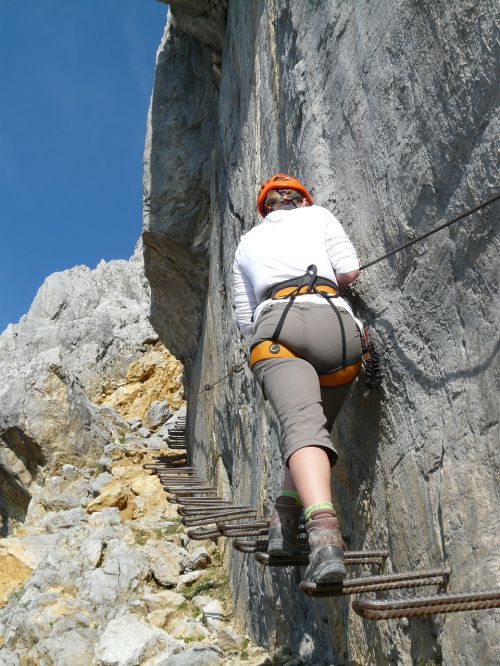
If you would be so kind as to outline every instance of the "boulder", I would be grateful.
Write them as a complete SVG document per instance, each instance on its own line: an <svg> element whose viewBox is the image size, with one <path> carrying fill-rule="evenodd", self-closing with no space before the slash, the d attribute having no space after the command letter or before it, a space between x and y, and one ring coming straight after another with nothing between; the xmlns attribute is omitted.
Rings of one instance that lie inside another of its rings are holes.
<svg viewBox="0 0 500 666"><path fill-rule="evenodd" d="M94 537L90 537L80 542L80 551L84 561L87 566L94 568L100 564L104 547L104 543L100 538Z"/></svg>
<svg viewBox="0 0 500 666"><path fill-rule="evenodd" d="M14 555L8 552L8 549L0 542L0 608L6 605L9 600L13 598L16 593L21 590L24 583L32 575L32 569Z"/></svg>
<svg viewBox="0 0 500 666"><path fill-rule="evenodd" d="M222 630L224 627L224 609L221 602L215 599L212 599L202 607L203 620L208 629L215 632Z"/></svg>
<svg viewBox="0 0 500 666"><path fill-rule="evenodd" d="M143 598L149 612L161 609L162 610L167 609L174 613L185 600L182 595L170 590L160 591L160 592L144 594Z"/></svg>
<svg viewBox="0 0 500 666"><path fill-rule="evenodd" d="M90 515L88 519L88 523L95 527L101 528L120 525L121 521L121 517L120 512L116 507L108 507L110 508L105 508L98 512Z"/></svg>
<svg viewBox="0 0 500 666"><path fill-rule="evenodd" d="M78 475L78 472L75 466L67 463L63 465L62 471L63 477L67 480L72 481L76 479Z"/></svg>
<svg viewBox="0 0 500 666"><path fill-rule="evenodd" d="M151 540L144 546L150 562L151 571L156 581L160 584L166 587L173 587L178 583L180 572L184 569L188 556L185 550L168 541L153 542Z"/></svg>
<svg viewBox="0 0 500 666"><path fill-rule="evenodd" d="M94 497L97 497L101 492L104 486L108 483L113 480L113 476L108 472L105 471L99 474L91 483L91 490Z"/></svg>
<svg viewBox="0 0 500 666"><path fill-rule="evenodd" d="M160 653L165 657L180 649L181 644L166 632L152 626L130 614L126 614L121 617L111 620L106 627L99 640L95 653L95 658L101 666L136 666Z"/></svg>
<svg viewBox="0 0 500 666"><path fill-rule="evenodd" d="M141 551L115 538L108 542L101 564L98 568L86 571L80 579L75 582L81 596L94 604L97 609L104 613L109 613L120 601L129 599L137 588L143 583L149 572L149 566L146 559Z"/></svg>
<svg viewBox="0 0 500 666"><path fill-rule="evenodd" d="M73 528L88 520L88 516L84 509L80 508L74 508L69 510L57 511L49 511L44 517L42 521L42 526L47 532L54 533L58 532L61 528Z"/></svg>
<svg viewBox="0 0 500 666"><path fill-rule="evenodd" d="M173 655L164 661L159 661L154 666L218 666L223 663L223 655L221 651L214 646L195 646L181 653Z"/></svg>
<svg viewBox="0 0 500 666"><path fill-rule="evenodd" d="M125 509L127 505L128 497L127 493L118 480L114 479L104 485L101 490L101 493L87 505L87 512L91 514L96 512L100 512L105 508L115 507L121 510Z"/></svg>
<svg viewBox="0 0 500 666"><path fill-rule="evenodd" d="M187 565L187 568L193 570L199 570L206 569L211 563L211 558L207 550L204 546L200 546L191 553L190 559Z"/></svg>
<svg viewBox="0 0 500 666"><path fill-rule="evenodd" d="M189 587L199 580L203 575L204 571L194 571L178 576L177 589L181 589L184 587Z"/></svg>
<svg viewBox="0 0 500 666"><path fill-rule="evenodd" d="M237 652L241 649L241 646L243 642L243 637L237 633L234 627L228 626L220 631L218 635L217 644L220 647L224 653Z"/></svg>
<svg viewBox="0 0 500 666"><path fill-rule="evenodd" d="M169 626L169 630L174 638L200 641L209 636L209 632L205 626L199 621L189 618L183 618L179 619L174 619Z"/></svg>
<svg viewBox="0 0 500 666"><path fill-rule="evenodd" d="M151 403L151 404L143 420L144 426L150 429L155 430L167 421L172 414L172 412L167 401L165 400L160 401L156 400Z"/></svg>

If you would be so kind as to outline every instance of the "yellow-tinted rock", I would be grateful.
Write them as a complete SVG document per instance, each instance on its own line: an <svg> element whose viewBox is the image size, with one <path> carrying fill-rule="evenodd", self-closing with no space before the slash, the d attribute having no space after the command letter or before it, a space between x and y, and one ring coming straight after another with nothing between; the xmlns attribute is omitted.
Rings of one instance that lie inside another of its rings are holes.
<svg viewBox="0 0 500 666"><path fill-rule="evenodd" d="M52 604L45 607L45 612L48 612L56 618L71 615L77 610L81 610L76 608L74 601L64 597L61 597Z"/></svg>
<svg viewBox="0 0 500 666"><path fill-rule="evenodd" d="M164 497L164 495L161 486L157 477L140 475L131 482L131 489L134 494L146 498L157 496Z"/></svg>
<svg viewBox="0 0 500 666"><path fill-rule="evenodd" d="M149 613L146 618L149 623L158 628L164 628L172 614L173 613L166 610L156 610Z"/></svg>
<svg viewBox="0 0 500 666"><path fill-rule="evenodd" d="M32 569L19 559L10 553L5 548L0 547L0 608L6 605L10 595L21 589L26 580L32 575Z"/></svg>
<svg viewBox="0 0 500 666"><path fill-rule="evenodd" d="M116 478L129 495L128 507L133 506L134 508L133 514L126 517L134 519L150 516L171 515L177 517L176 508L172 505L167 505L175 511L168 513L165 509L165 495L160 482L156 475L151 475L141 467L145 456L140 456L132 459L122 458L117 461L118 464L114 465L111 470L112 475ZM134 501L134 497L139 497L141 501L135 505ZM125 518L122 512L122 520Z"/></svg>
<svg viewBox="0 0 500 666"><path fill-rule="evenodd" d="M182 396L183 390L181 382L183 371L183 365L158 342L154 347L130 365L125 378L109 381L102 387L100 395L93 398L96 403L111 406L124 418L143 418L154 400L166 400L172 409L176 410L185 405L185 401Z"/></svg>
<svg viewBox="0 0 500 666"><path fill-rule="evenodd" d="M90 514L101 511L105 508L110 507L116 507L121 510L125 509L127 505L128 499L127 493L122 486L119 481L114 479L102 487L101 494L90 502L87 506L86 510Z"/></svg>
<svg viewBox="0 0 500 666"><path fill-rule="evenodd" d="M149 593L144 594L144 601L149 612L152 612L158 610L168 611L170 614L174 612L184 603L185 599L182 595L171 590L163 590L159 592Z"/></svg>

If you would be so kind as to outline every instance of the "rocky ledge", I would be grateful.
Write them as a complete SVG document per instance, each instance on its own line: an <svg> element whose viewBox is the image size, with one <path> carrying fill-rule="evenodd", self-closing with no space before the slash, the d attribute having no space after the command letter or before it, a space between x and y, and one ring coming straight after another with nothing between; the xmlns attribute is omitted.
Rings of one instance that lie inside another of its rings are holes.
<svg viewBox="0 0 500 666"><path fill-rule="evenodd" d="M60 475L48 477L43 486L31 488L32 497L23 526L16 527L13 536L0 541L0 662L8 666L31 663L54 666L90 666L174 665L259 664L272 663L268 655L235 630L231 623L231 605L226 577L221 564L223 553L213 541L191 541L180 524L175 507L167 502L158 478L142 468L142 464L150 459L152 449L168 454L160 429L151 434L131 418L127 431L108 445L98 465L93 468L64 465Z"/></svg>

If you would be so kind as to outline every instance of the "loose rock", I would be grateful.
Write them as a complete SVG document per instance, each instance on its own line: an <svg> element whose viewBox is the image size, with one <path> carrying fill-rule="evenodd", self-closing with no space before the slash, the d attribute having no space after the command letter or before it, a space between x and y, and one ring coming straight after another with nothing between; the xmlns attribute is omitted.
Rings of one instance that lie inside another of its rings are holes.
<svg viewBox="0 0 500 666"><path fill-rule="evenodd" d="M93 496L96 497L101 493L104 486L113 480L113 476L108 472L101 472L91 483L91 488Z"/></svg>
<svg viewBox="0 0 500 666"><path fill-rule="evenodd" d="M208 552L204 546L200 546L195 550L194 550L188 563L187 567L192 570L199 570L206 569L211 563L211 558Z"/></svg>
<svg viewBox="0 0 500 666"><path fill-rule="evenodd" d="M121 509L126 508L128 499L127 494L121 484L115 479L105 484L102 488L100 495L87 504L87 511L89 514L101 511L105 508L114 507Z"/></svg>
<svg viewBox="0 0 500 666"><path fill-rule="evenodd" d="M222 658L222 652L213 646L198 646L187 650L179 654L174 655L166 661L157 664L157 666L217 666L223 663Z"/></svg>
<svg viewBox="0 0 500 666"><path fill-rule="evenodd" d="M205 626L200 622L196 620L188 618L183 618L179 620L175 619L169 626L169 630L175 638L201 641L209 636L209 632Z"/></svg>
<svg viewBox="0 0 500 666"><path fill-rule="evenodd" d="M169 406L166 400L161 401L153 401L150 406L143 421L144 427L154 430L166 422L172 414Z"/></svg>
<svg viewBox="0 0 500 666"><path fill-rule="evenodd" d="M100 639L95 654L96 660L103 666L136 666L159 653L170 655L176 650L180 650L181 644L164 631L153 627L132 615L128 614L120 618L112 620L107 626Z"/></svg>
<svg viewBox="0 0 500 666"><path fill-rule="evenodd" d="M177 585L177 589L181 589L183 587L189 587L203 576L203 571L194 571L179 576Z"/></svg>
<svg viewBox="0 0 500 666"><path fill-rule="evenodd" d="M240 650L243 641L243 637L238 634L233 627L230 626L223 629L219 632L218 637L217 643L220 648L225 652L236 652Z"/></svg>

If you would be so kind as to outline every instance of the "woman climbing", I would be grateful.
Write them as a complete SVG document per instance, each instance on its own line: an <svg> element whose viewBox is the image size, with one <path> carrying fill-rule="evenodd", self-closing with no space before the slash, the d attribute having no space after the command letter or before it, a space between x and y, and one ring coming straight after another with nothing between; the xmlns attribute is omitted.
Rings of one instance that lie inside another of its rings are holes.
<svg viewBox="0 0 500 666"><path fill-rule="evenodd" d="M331 494L331 467L336 463L337 454L328 434L361 366L361 344L360 331L348 302L338 292L358 277L359 265L356 251L337 219L325 208L315 205L309 192L298 179L284 174L276 174L261 185L256 203L264 221L242 237L235 254L233 273L233 299L238 326L244 333L252 333L250 363L253 374L276 413L281 425L285 469L282 487L270 518L268 553L272 556L291 556L299 550L298 527L300 514L304 510L310 548L309 564L304 579L318 584L342 581L346 573L343 558L343 544Z"/></svg>

